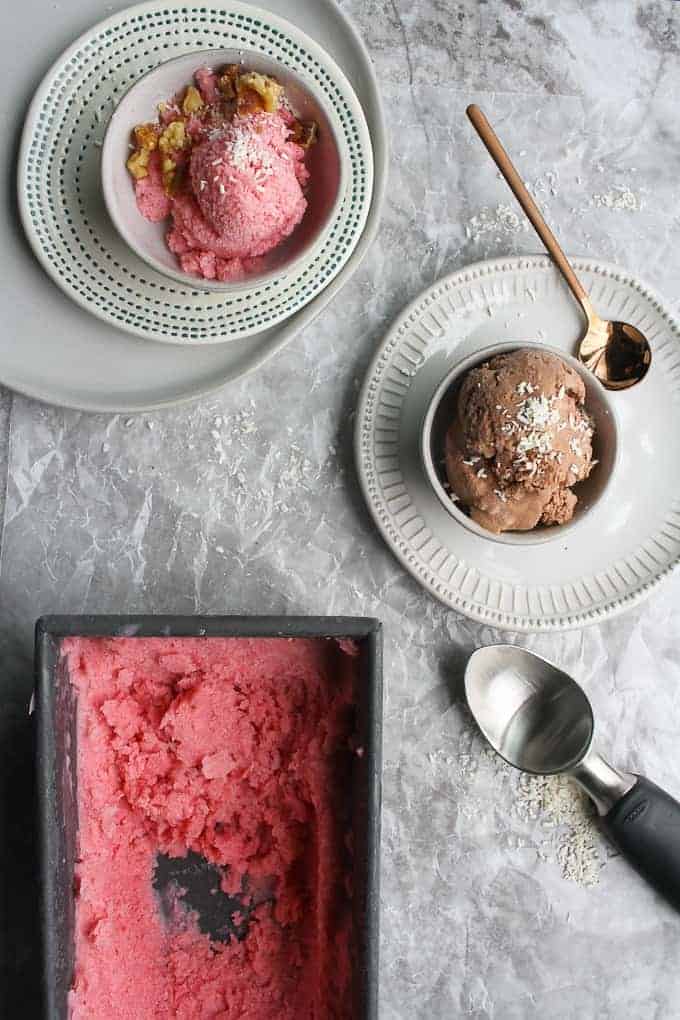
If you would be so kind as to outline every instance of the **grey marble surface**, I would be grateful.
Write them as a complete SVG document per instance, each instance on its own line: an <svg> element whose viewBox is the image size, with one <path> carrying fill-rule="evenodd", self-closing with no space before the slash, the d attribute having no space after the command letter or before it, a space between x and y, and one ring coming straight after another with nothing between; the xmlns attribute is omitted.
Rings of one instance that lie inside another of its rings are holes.
<svg viewBox="0 0 680 1020"><path fill-rule="evenodd" d="M468 101L483 103L569 250L615 261L641 274L680 312L680 118L680 4L666 0L344 0L372 50L386 100L394 150L388 203L379 239L358 274L312 327L260 372L203 403L162 414L106 417L56 410L4 393L0 402L0 500L4 499L0 578L3 678L0 765L3 794L3 944L0 1016L38 1017L28 704L32 625L41 612L282 612L371 614L385 622L386 669L381 1004L381 1020L540 1020L648 1020L680 1017L680 918L645 886L601 839L576 795L555 784L522 781L485 752L459 702L461 666L472 647L499 638L436 604L399 567L373 528L358 491L352 463L352 417L358 385L375 344L402 305L440 275L479 258L538 249L463 115ZM642 770L680 796L680 577L674 576L640 610L598 628L526 642L578 675L594 702L601 742L615 761ZM68 3L48 5L59 46Z"/></svg>

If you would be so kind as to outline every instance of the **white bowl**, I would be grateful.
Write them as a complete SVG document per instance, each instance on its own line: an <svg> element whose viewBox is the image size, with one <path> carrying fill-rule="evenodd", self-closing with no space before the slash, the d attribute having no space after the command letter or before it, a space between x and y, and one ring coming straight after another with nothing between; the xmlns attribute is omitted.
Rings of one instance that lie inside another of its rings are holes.
<svg viewBox="0 0 680 1020"><path fill-rule="evenodd" d="M303 77L278 62L259 53L232 49L198 50L166 61L137 80L124 95L110 119L103 142L101 161L101 181L106 208L115 227L128 246L144 261L164 276L197 289L242 295L250 289L261 289L269 283L280 279L311 260L322 246L336 216L346 190L348 175L346 150L337 142L342 133L336 113L322 97L312 78ZM302 120L314 120L318 125L318 139L307 152L306 163L310 171L310 179L305 192L309 204L301 222L289 237L260 260L262 269L236 281L225 282L205 280L183 272L176 258L164 242L169 222L151 223L142 216L137 207L133 181L126 165L130 150L131 132L135 125L155 120L158 103L167 99L192 82L194 72L201 66L218 67L239 62L245 68L276 77L283 86L295 114Z"/></svg>
<svg viewBox="0 0 680 1020"><path fill-rule="evenodd" d="M616 415L608 393L596 377L576 359L559 349L550 347L544 343L519 341L501 343L485 347L457 363L445 377L433 394L423 419L420 445L422 462L429 482L443 506L462 525L477 535L495 542L514 545L533 545L561 539L584 519L604 495L614 475L619 458L618 427ZM495 356L524 348L530 348L552 353L564 361L578 372L586 386L585 406L594 421L593 454L598 463L588 478L576 486L578 499L573 518L565 525L539 526L527 532L512 531L495 534L476 523L458 506L444 486L446 478L442 463L445 433L453 418L460 385L464 377L471 369Z"/></svg>

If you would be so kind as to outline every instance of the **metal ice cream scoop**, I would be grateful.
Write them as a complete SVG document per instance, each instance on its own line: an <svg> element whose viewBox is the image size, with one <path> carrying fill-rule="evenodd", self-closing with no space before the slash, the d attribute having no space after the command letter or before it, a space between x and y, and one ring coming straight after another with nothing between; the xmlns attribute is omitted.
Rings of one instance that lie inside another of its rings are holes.
<svg viewBox="0 0 680 1020"><path fill-rule="evenodd" d="M680 910L680 804L647 779L612 767L592 746L594 719L590 703L584 691L571 677L543 658L517 646L497 645L478 649L469 659L465 674L465 688L468 704L482 732L496 752L511 765L526 772L545 775L564 774L571 776L586 792L595 804L605 831L612 841L644 877Z"/></svg>

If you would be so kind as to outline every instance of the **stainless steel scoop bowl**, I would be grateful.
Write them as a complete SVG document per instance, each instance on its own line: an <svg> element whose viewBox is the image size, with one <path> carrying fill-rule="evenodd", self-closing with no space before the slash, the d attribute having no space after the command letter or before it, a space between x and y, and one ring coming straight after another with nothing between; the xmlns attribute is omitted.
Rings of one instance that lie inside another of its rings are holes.
<svg viewBox="0 0 680 1020"><path fill-rule="evenodd" d="M676 906L680 909L680 804L645 778L614 768L593 747L594 719L591 705L585 693L575 680L547 660L520 647L504 645L480 648L470 657L465 674L465 690L468 704L482 732L496 752L511 765L525 772L544 775L565 774L576 780L594 802L606 833L638 870Z"/></svg>

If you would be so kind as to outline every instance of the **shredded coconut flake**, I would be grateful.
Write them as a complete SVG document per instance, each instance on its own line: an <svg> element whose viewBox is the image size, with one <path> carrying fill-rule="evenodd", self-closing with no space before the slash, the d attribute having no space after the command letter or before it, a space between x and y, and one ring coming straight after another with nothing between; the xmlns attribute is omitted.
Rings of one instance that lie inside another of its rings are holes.
<svg viewBox="0 0 680 1020"><path fill-rule="evenodd" d="M593 194L593 201L597 207L607 208L616 211L623 211L634 212L639 211L641 205L639 196L628 187L623 185L618 185L606 194Z"/></svg>
<svg viewBox="0 0 680 1020"><path fill-rule="evenodd" d="M602 839L599 834L592 809L587 798L564 776L537 776L521 775L518 780L518 798L515 811L523 822L538 822L547 836L536 849L539 856L545 860L552 858L559 866L564 879L584 887L596 886L600 879L600 873L606 859Z"/></svg>
<svg viewBox="0 0 680 1020"><path fill-rule="evenodd" d="M516 416L517 420L522 424L531 427L546 428L557 420L557 416L553 406L553 399L542 395L537 397L529 397L521 404Z"/></svg>
<svg viewBox="0 0 680 1020"><path fill-rule="evenodd" d="M245 125L235 124L229 136L230 161L235 168L244 171L255 169L258 176L269 177L273 172L273 167L270 156L258 141L257 136L246 123Z"/></svg>
<svg viewBox="0 0 680 1020"><path fill-rule="evenodd" d="M529 224L525 217L518 214L515 209L508 205L500 203L495 208L485 207L470 219L466 227L466 236L476 244L487 234L502 234L509 235L528 231Z"/></svg>

